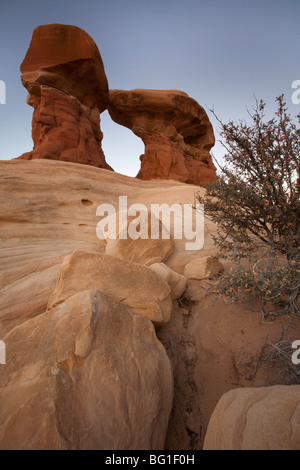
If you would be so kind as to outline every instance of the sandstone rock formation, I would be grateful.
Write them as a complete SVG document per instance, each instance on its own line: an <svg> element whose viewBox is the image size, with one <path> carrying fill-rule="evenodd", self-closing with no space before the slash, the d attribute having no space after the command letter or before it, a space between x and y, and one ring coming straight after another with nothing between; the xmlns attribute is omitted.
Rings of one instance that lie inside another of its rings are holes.
<svg viewBox="0 0 300 470"><path fill-rule="evenodd" d="M290 386L277 386L238 389L227 392L219 401L211 417L204 442L204 450L300 450L300 385Z"/></svg>
<svg viewBox="0 0 300 470"><path fill-rule="evenodd" d="M1 447L12 446L17 449L32 431L32 416L27 420L27 413L32 413L30 406L21 407L27 397L21 384L25 373L24 386L36 387L38 376L30 374L36 367L26 369L25 362L44 355L43 350L54 337L46 319L44 333L33 328L43 317L50 320L50 314L66 313L64 305L76 302L73 313L78 313L80 297L71 297L45 314L49 298L54 291L63 258L79 249L104 254L106 242L97 238L96 229L99 218L96 214L98 205L108 202L117 208L120 195L128 195L128 206L134 203L143 203L149 209L152 203L192 204L198 187L177 182L160 180L144 181L101 169L69 162L36 159L29 163L22 160L0 161L0 192L1 248L0 279L1 290L0 303L0 339L7 341L13 334L14 342L7 349L6 366L0 365L1 374L16 362L16 375L11 368L9 374L10 389L1 379L7 412L0 422L1 434L4 423L6 437ZM203 288L200 302L186 302L186 292L178 304L173 301L173 310L169 322L157 330L157 336L163 344L172 363L174 378L174 400L166 438L166 450L201 449L209 419L218 401L224 393L236 387L263 387L275 382L283 383L287 379L282 373L282 364L277 361L272 364L261 362L265 345L278 339L283 331L280 322L261 324L261 312L246 309L243 305L236 305L208 294L205 286L210 280L197 281ZM205 226L204 247L199 251L186 251L185 240L174 239L174 251L166 261L166 265L182 275L186 265L195 258L216 255L216 248L211 240L216 228L209 220ZM38 423L47 422L47 416L42 417L44 400L31 396L27 404L35 399ZM85 389L75 403L86 404L92 399ZM160 386L168 394L168 388L164 388L165 379L159 376ZM48 438L49 447L52 430L51 417ZM45 427L39 427L39 432L44 435L47 431ZM19 369L18 363L23 353L25 358ZM20 428L13 425L14 419L21 423ZM21 354L17 360L18 349L15 344L20 345ZM72 345L69 355L74 361ZM138 406L128 398L127 404ZM120 446L127 445L128 441L122 440ZM141 320L150 324L149 320L139 316ZM16 417L13 411L19 409L20 402L20 410ZM119 440L124 428L120 427ZM295 329L295 339L300 339ZM27 334L31 341L25 343ZM86 345L86 339L78 343ZM140 374L147 381L146 374ZM148 381L145 387L152 387ZM90 416L86 407L84 413Z"/></svg>
<svg viewBox="0 0 300 470"><path fill-rule="evenodd" d="M149 209L152 204L193 204L198 186L214 181L216 176L209 151L215 142L212 127L203 108L187 95L179 91L137 90L128 91L112 90L109 98L107 81L99 52L93 40L78 27L53 24L36 28L28 51L21 67L22 81L29 92L28 103L33 106L33 151L11 162L0 161L0 214L1 228L0 251L0 341L6 360L0 363L0 449L186 450L202 449L205 436L204 449L300 449L299 386L267 386L275 382L287 383L285 364L265 361L265 346L278 338L291 319L283 317L280 322L262 323L260 311L210 294L211 281L223 272L223 265L214 258L216 251L212 236L217 228L208 220L202 250L191 251L186 239L150 239ZM101 147L100 114L108 105L113 120L129 128L145 142L145 148L138 180L109 172ZM108 204L118 216L119 196L126 196L129 203L144 208L145 213L125 227L140 233L141 238L99 239L99 205ZM290 339L299 339L299 319L295 318ZM175 216L167 230L178 227L179 220Z"/></svg>
<svg viewBox="0 0 300 470"><path fill-rule="evenodd" d="M164 263L153 263L148 267L165 281L167 282L171 290L171 297L173 300L177 299L185 292L186 286L186 277L178 273L170 268Z"/></svg>
<svg viewBox="0 0 300 470"><path fill-rule="evenodd" d="M78 250L64 259L57 282L55 289L49 300L48 308L52 308L65 300L77 292L84 290L96 289L101 291L107 295L114 297L128 307L129 311L141 315L150 320L157 326L161 326L169 321L172 308L172 304L170 294L170 289L167 283L161 280L156 274L139 264L130 262L130 261L103 254Z"/></svg>
<svg viewBox="0 0 300 470"><path fill-rule="evenodd" d="M135 203L143 203L149 208L153 202L172 204L179 201L185 204L191 204L194 200L194 193L199 189L195 186L157 180L148 182L85 165L79 165L69 162L36 159L29 162L16 159L9 161L0 161L0 193L1 249L0 278L1 291L0 302L0 339L14 327L34 316L42 313L46 310L49 298L54 289L62 261L65 256L79 249L101 253L106 250L106 242L97 238L96 228L100 218L96 214L98 206L103 203L111 203L117 210L119 203L119 195L128 195L128 205ZM186 263L192 259L197 252L185 250L186 239L176 240L174 251L166 261L171 268L182 273ZM202 255L212 254L214 249L210 234L216 229L209 223L205 235L205 246L201 251Z"/></svg>
<svg viewBox="0 0 300 470"><path fill-rule="evenodd" d="M145 145L145 154L141 156L141 168L137 177L145 180L156 179L172 179L187 183L204 186L216 179L216 171L209 151L213 147L215 140L212 126L204 109L194 100L185 93L175 90L144 90L136 89L131 91L117 90L110 90L110 95L109 113L114 121L129 128L142 139Z"/></svg>
<svg viewBox="0 0 300 470"><path fill-rule="evenodd" d="M224 267L222 263L214 257L210 256L206 256L202 257L196 257L188 263L186 265L184 269L184 274L187 279L187 286L185 294L186 298L191 301L196 302L200 301L204 299L210 287L209 280L218 278L224 271Z"/></svg>
<svg viewBox="0 0 300 470"><path fill-rule="evenodd" d="M172 370L164 348L156 338L154 327L147 319L129 312L125 306L95 290L75 294L57 307L26 322L12 330L4 339L7 346L8 363L0 369L0 450L111 450L164 449L165 436L172 403L173 389Z"/></svg>
<svg viewBox="0 0 300 470"><path fill-rule="evenodd" d="M34 109L32 125L33 150L20 156L21 159L51 159L81 163L108 169L112 169L106 162L101 146L102 137L99 114L109 106L110 115L116 122L129 128L145 142L145 154L141 156L141 169L137 177L144 180L155 179L174 179L186 183L205 186L216 179L216 172L209 152L215 141L212 126L203 108L185 93L174 90L165 91L157 90L108 91L108 84L100 54L96 45L90 36L83 30L74 26L57 24L38 26L34 31L30 45L21 67L21 81L29 93L27 101Z"/></svg>
<svg viewBox="0 0 300 470"><path fill-rule="evenodd" d="M149 265L166 261L174 251L175 243L171 235L167 231L160 220L155 217L155 215L147 211L141 211L136 218L128 217L125 222L125 226L118 231L116 238L107 238L105 253L112 256L129 260L140 264ZM158 228L157 238L151 238L151 230L154 218ZM115 216L119 221L119 212ZM134 238L137 234L139 238Z"/></svg>
<svg viewBox="0 0 300 470"><path fill-rule="evenodd" d="M112 169L106 162L101 146L102 136L99 114L107 108L108 100L108 84L100 54L96 45L90 36L83 30L75 26L56 24L42 25L34 29L31 42L21 67L21 81L29 93L27 101L34 109L32 124L32 135L34 146L32 151L24 154L18 158L27 159L44 158L69 161L87 164L108 169Z"/></svg>
<svg viewBox="0 0 300 470"><path fill-rule="evenodd" d="M204 279L213 279L217 277L224 272L224 267L222 263L216 259L211 256L207 256L205 257L201 257L195 258L186 265L184 271L185 276L189 279L203 280Z"/></svg>

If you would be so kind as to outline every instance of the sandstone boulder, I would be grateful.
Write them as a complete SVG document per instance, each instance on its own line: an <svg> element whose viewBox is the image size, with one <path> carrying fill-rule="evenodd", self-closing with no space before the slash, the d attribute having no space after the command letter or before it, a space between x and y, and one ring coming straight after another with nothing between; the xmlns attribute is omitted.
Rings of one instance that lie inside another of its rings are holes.
<svg viewBox="0 0 300 470"><path fill-rule="evenodd" d="M186 288L186 277L176 272L163 263L154 263L149 266L149 268L165 281L167 282L171 290L171 298L174 300L180 297L184 292Z"/></svg>
<svg viewBox="0 0 300 470"><path fill-rule="evenodd" d="M81 29L71 25L52 24L35 27L29 48L21 65L21 81L29 93L27 101L34 109L32 124L33 151L23 154L20 158L29 160L39 158L69 161L87 164L108 169L112 169L106 162L101 146L102 136L99 114L107 108L108 100L108 84L99 50L90 36Z"/></svg>
<svg viewBox="0 0 300 470"><path fill-rule="evenodd" d="M277 385L260 388L247 388L231 390L221 397L210 419L204 443L204 450L300 450L300 385L289 386Z"/></svg>
<svg viewBox="0 0 300 470"><path fill-rule="evenodd" d="M48 309L53 307L61 303L74 294L80 291L94 289L100 290L105 294L115 298L128 307L129 311L140 315L150 320L157 326L161 326L169 321L172 308L172 303L170 295L170 289L167 283L161 280L161 278L142 265L103 254L78 250L64 259L56 285L48 304Z"/></svg>
<svg viewBox="0 0 300 470"><path fill-rule="evenodd" d="M205 111L198 103L183 92L175 90L146 90L136 89L131 91L117 90L110 90L109 112L113 120L130 129L143 140L145 147L145 154L141 156L141 168L137 177L144 180L157 179L171 179L192 184L204 186L211 182L216 180L216 170L209 152L215 142L212 126Z"/></svg>
<svg viewBox="0 0 300 470"><path fill-rule="evenodd" d="M141 211L137 219L133 219L130 217L126 217L125 226L120 228L115 239L111 238L107 238L105 253L109 255L128 260L145 265L150 265L154 263L166 261L173 252L175 245L174 241L161 222L152 213L152 218L150 213ZM157 223L158 231L157 238L151 238L151 225L154 217ZM116 213L117 221L119 218L119 213Z"/></svg>
<svg viewBox="0 0 300 470"><path fill-rule="evenodd" d="M223 264L212 256L208 256L204 257L198 257L193 259L193 260L186 264L184 271L184 275L189 279L196 280L211 279L215 278L219 276L223 273L224 269Z"/></svg>
<svg viewBox="0 0 300 470"><path fill-rule="evenodd" d="M55 308L26 322L13 330L4 338L7 348L7 364L0 367L0 450L141 450L164 449L165 436L172 403L173 388L171 367L164 348L157 339L152 323L141 316L132 314L120 303L96 290L77 293Z"/></svg>

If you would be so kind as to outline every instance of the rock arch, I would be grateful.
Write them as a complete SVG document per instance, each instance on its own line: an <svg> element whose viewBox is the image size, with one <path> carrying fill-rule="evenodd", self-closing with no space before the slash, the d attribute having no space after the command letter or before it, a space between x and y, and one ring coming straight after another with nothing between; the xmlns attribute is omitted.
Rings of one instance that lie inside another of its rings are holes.
<svg viewBox="0 0 300 470"><path fill-rule="evenodd" d="M100 129L100 113L107 109L115 122L132 130L145 143L145 152L141 157L141 168L136 177L144 180L155 179L173 179L181 182L205 186L216 179L216 169L213 164L210 151L215 142L213 128L204 109L184 92L175 90L109 90L101 55L93 39L82 29L71 25L52 24L40 26L34 29L30 45L20 69L22 83L29 93L27 101L34 109L32 123L33 150L22 155L18 158L29 159L43 158L75 162L112 170L106 161L101 144L103 135Z"/></svg>
<svg viewBox="0 0 300 470"><path fill-rule="evenodd" d="M204 109L193 99L183 92L175 90L154 90L136 89L131 91L117 90L110 90L108 111L114 121L129 128L142 139L145 145L145 153L141 157L141 168L137 177L144 180L155 179L172 179L187 183L205 186L216 179L216 170L209 152L215 142L213 128Z"/></svg>

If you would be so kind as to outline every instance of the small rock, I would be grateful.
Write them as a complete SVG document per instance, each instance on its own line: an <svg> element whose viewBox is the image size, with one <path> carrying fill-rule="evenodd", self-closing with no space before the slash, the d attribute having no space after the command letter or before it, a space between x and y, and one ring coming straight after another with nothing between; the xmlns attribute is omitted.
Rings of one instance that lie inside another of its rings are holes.
<svg viewBox="0 0 300 470"><path fill-rule="evenodd" d="M222 263L214 258L210 256L205 256L207 257L196 258L189 262L185 267L184 271L184 275L189 279L203 280L204 279L213 279L220 276L224 271L224 267Z"/></svg>
<svg viewBox="0 0 300 470"><path fill-rule="evenodd" d="M179 298L184 292L186 288L186 277L176 272L163 263L154 263L149 266L149 270L150 269L161 277L165 281L167 282L171 290L171 296L172 300Z"/></svg>

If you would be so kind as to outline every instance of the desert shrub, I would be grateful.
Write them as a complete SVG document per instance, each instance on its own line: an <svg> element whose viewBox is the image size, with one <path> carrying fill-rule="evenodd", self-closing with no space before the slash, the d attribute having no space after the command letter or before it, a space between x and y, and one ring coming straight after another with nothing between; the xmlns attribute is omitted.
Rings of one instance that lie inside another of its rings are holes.
<svg viewBox="0 0 300 470"><path fill-rule="evenodd" d="M257 101L253 114L249 112L250 124L243 121L224 124L215 114L221 128L222 143L226 150L225 163L220 169L218 180L207 188L205 195L197 194L197 202L204 205L205 216L217 224L217 230L214 240L219 249L220 257L233 259L232 268L226 271L215 286L215 290L231 297L254 296L261 301L261 307L263 318L288 314L292 317L300 315L299 301L300 287L300 133L288 112L283 94L277 98L277 109L273 118L269 120L265 119L265 102ZM296 117L300 123L300 114Z"/></svg>

